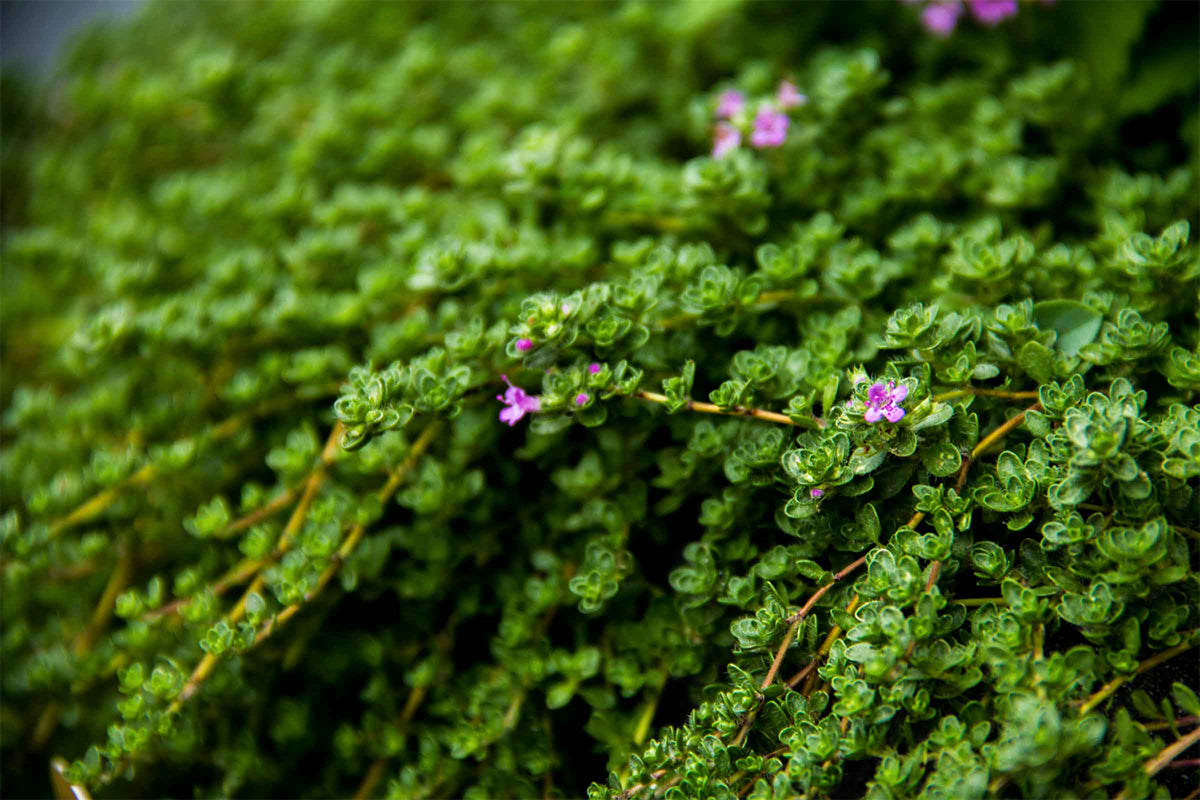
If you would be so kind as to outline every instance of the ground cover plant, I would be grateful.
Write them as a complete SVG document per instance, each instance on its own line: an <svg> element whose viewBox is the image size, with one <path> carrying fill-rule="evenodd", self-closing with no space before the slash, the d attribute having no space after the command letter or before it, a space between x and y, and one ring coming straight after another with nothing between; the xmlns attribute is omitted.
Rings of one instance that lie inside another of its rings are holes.
<svg viewBox="0 0 1200 800"><path fill-rule="evenodd" d="M1194 797L1200 727L1197 672L1200 427L1197 6L1188 3L887 2L856 5L685 2L675 4L165 3L83 37L47 88L3 76L2 599L0 742L5 796L182 796L728 798Z"/></svg>

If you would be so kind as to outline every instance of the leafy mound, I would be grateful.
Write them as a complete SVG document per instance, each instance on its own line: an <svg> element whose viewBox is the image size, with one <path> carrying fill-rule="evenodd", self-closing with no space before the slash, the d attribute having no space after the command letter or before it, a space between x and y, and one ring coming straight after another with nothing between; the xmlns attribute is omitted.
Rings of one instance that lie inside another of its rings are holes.
<svg viewBox="0 0 1200 800"><path fill-rule="evenodd" d="M716 4L537 5L310 2L259 6L166 3L82 39L42 100L4 76L2 617L4 781L9 795L41 794L52 755L57 792L72 782L111 795L668 798L1167 796L1190 779L1167 765L1200 740L1195 656L1200 456L1200 261L1190 235L1200 219L1195 7L1136 3L1030 5L1002 24L929 37L906 5Z"/></svg>

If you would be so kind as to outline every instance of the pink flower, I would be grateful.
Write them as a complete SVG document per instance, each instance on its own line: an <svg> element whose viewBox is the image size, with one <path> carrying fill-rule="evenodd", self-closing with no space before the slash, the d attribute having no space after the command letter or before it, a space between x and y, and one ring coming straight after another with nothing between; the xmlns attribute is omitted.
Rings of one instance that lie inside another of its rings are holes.
<svg viewBox="0 0 1200 800"><path fill-rule="evenodd" d="M819 488L813 488L810 492L810 497L813 499L819 499L824 496L825 492Z"/></svg>
<svg viewBox="0 0 1200 800"><path fill-rule="evenodd" d="M582 406L588 402L589 396L585 393L581 393L576 396L575 400L576 406Z"/></svg>
<svg viewBox="0 0 1200 800"><path fill-rule="evenodd" d="M601 364L594 362L589 365L589 369L590 373L594 374L598 374L601 369Z"/></svg>
<svg viewBox="0 0 1200 800"><path fill-rule="evenodd" d="M751 143L755 148L777 147L783 144L786 138L789 122L789 118L784 114L766 105L759 111L754 121L754 129L751 135Z"/></svg>
<svg viewBox="0 0 1200 800"><path fill-rule="evenodd" d="M930 4L922 11L921 18L923 24L930 33L940 37L948 37L954 30L962 10L961 3L957 0L946 2L940 0Z"/></svg>
<svg viewBox="0 0 1200 800"><path fill-rule="evenodd" d="M516 349L523 352L529 350L533 347L533 343L530 339L526 338L520 338L516 343Z"/></svg>
<svg viewBox="0 0 1200 800"><path fill-rule="evenodd" d="M874 423L885 417L891 423L897 422L903 418L906 412L897 405L906 398L908 391L906 386L889 381L886 387L881 383L875 383L868 390L867 408L864 415L865 422Z"/></svg>
<svg viewBox="0 0 1200 800"><path fill-rule="evenodd" d="M497 395L496 399L506 404L506 407L499 412L499 419L511 427L526 414L540 411L540 399L535 396L530 396L521 388L514 385L508 380L506 375L501 375L509 387L503 396Z"/></svg>
<svg viewBox="0 0 1200 800"><path fill-rule="evenodd" d="M777 101L781 108L785 109L802 106L806 104L808 100L807 96L799 92L796 86L787 80L783 80L780 85L777 94Z"/></svg>
<svg viewBox="0 0 1200 800"><path fill-rule="evenodd" d="M721 122L716 125L712 153L713 159L719 159L740 146L741 140L741 133L737 128L726 122Z"/></svg>
<svg viewBox="0 0 1200 800"><path fill-rule="evenodd" d="M729 119L741 112L745 105L745 99L743 94L736 90L728 90L720 94L718 99L718 103L715 115L718 119Z"/></svg>
<svg viewBox="0 0 1200 800"><path fill-rule="evenodd" d="M1016 15L1018 10L1016 0L968 0L969 7L974 17L981 23L990 27L995 25L1007 18Z"/></svg>

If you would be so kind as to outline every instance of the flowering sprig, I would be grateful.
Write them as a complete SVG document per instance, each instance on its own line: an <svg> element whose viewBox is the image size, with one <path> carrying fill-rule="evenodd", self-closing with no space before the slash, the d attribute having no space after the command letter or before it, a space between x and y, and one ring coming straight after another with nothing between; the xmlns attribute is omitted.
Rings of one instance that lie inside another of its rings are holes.
<svg viewBox="0 0 1200 800"><path fill-rule="evenodd" d="M963 0L932 0L921 10L921 20L924 27L933 35L943 38L947 37L953 32L964 9ZM1016 0L966 0L966 6L976 21L987 27L993 27L1008 18L1016 15L1018 8ZM907 3L915 3L921 0L902 0Z"/></svg>
<svg viewBox="0 0 1200 800"><path fill-rule="evenodd" d="M510 388L502 395L497 395L496 399L504 403L506 407L499 412L499 419L512 427L527 413L535 413L541 410L541 402L539 397L529 395L521 388L512 384L506 375L501 375Z"/></svg>
<svg viewBox="0 0 1200 800"><path fill-rule="evenodd" d="M734 90L727 90L719 95L715 116L719 119L731 119L742 112L745 106L745 96L740 91Z"/></svg>
<svg viewBox="0 0 1200 800"><path fill-rule="evenodd" d="M755 149L775 148L782 146L786 140L790 121L787 111L807 105L808 99L791 81L782 80L772 98L759 101L752 121L746 113L749 105L744 94L736 90L726 90L718 96L714 116L719 120L713 128L712 158L719 159L738 149L745 137Z"/></svg>
<svg viewBox="0 0 1200 800"><path fill-rule="evenodd" d="M868 390L867 408L864 414L865 422L874 423L885 417L891 423L899 422L905 415L905 411L898 405L907 397L908 391L906 386L890 381L886 386L882 383L875 383Z"/></svg>
<svg viewBox="0 0 1200 800"><path fill-rule="evenodd" d="M560 370L555 369L547 370L543 395L532 395L510 381L505 374L501 376L509 387L504 394L495 396L505 406L499 413L499 421L513 426L527 414L546 412L548 418L542 424L554 427L569 424L572 417L586 425L597 424L596 420L603 421L605 411L595 403L596 398L619 394L630 395L634 393L641 376L640 371L631 369L625 361L612 368L597 361L585 365L579 364ZM563 411L574 412L574 416L551 414Z"/></svg>
<svg viewBox="0 0 1200 800"><path fill-rule="evenodd" d="M873 424L885 419L890 422L897 423L905 417L906 411L900 405L909 395L909 387L894 380L873 382L866 390L864 399L859 388L869 380L859 367L849 374L857 395L846 401L845 407L851 421L860 414L866 423Z"/></svg>
<svg viewBox="0 0 1200 800"><path fill-rule="evenodd" d="M763 106L755 117L753 130L750 137L751 144L758 149L781 146L786 139L790 119L786 115L770 106Z"/></svg>

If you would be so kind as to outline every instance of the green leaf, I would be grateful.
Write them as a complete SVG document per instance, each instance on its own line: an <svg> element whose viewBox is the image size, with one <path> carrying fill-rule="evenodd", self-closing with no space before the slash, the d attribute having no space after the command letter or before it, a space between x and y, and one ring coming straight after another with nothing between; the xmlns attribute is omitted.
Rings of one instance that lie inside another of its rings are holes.
<svg viewBox="0 0 1200 800"><path fill-rule="evenodd" d="M958 447L947 441L943 441L922 450L921 457L923 464L934 476L943 477L952 475L961 467L962 455Z"/></svg>
<svg viewBox="0 0 1200 800"><path fill-rule="evenodd" d="M1197 698L1196 692L1184 684L1179 682L1172 683L1172 695L1176 703L1187 715L1200 716L1200 699Z"/></svg>
<svg viewBox="0 0 1200 800"><path fill-rule="evenodd" d="M1162 105L1169 98L1193 93L1200 82L1200 72L1196 68L1195 50L1187 40L1190 33L1180 30L1175 32L1174 41L1165 42L1143 54L1132 78L1123 85L1117 111L1119 116L1127 117L1150 112Z"/></svg>
<svg viewBox="0 0 1200 800"><path fill-rule="evenodd" d="M1048 382L1055 374L1054 368L1053 351L1036 341L1028 341L1022 347L1017 356L1017 363L1026 373L1040 383Z"/></svg>
<svg viewBox="0 0 1200 800"><path fill-rule="evenodd" d="M1111 2L1103 3L1068 4L1061 10L1072 15L1071 24L1079 38L1078 48L1087 65L1092 85L1102 92L1114 90L1127 73L1130 53L1142 32L1146 18L1155 8L1154 4L1137 2Z"/></svg>
<svg viewBox="0 0 1200 800"><path fill-rule="evenodd" d="M1078 301L1062 299L1038 302L1034 306L1034 321L1042 329L1051 329L1057 332L1057 338L1054 344L1055 349L1067 356L1076 356L1082 347L1093 342L1100 331L1104 316L1092 307Z"/></svg>

